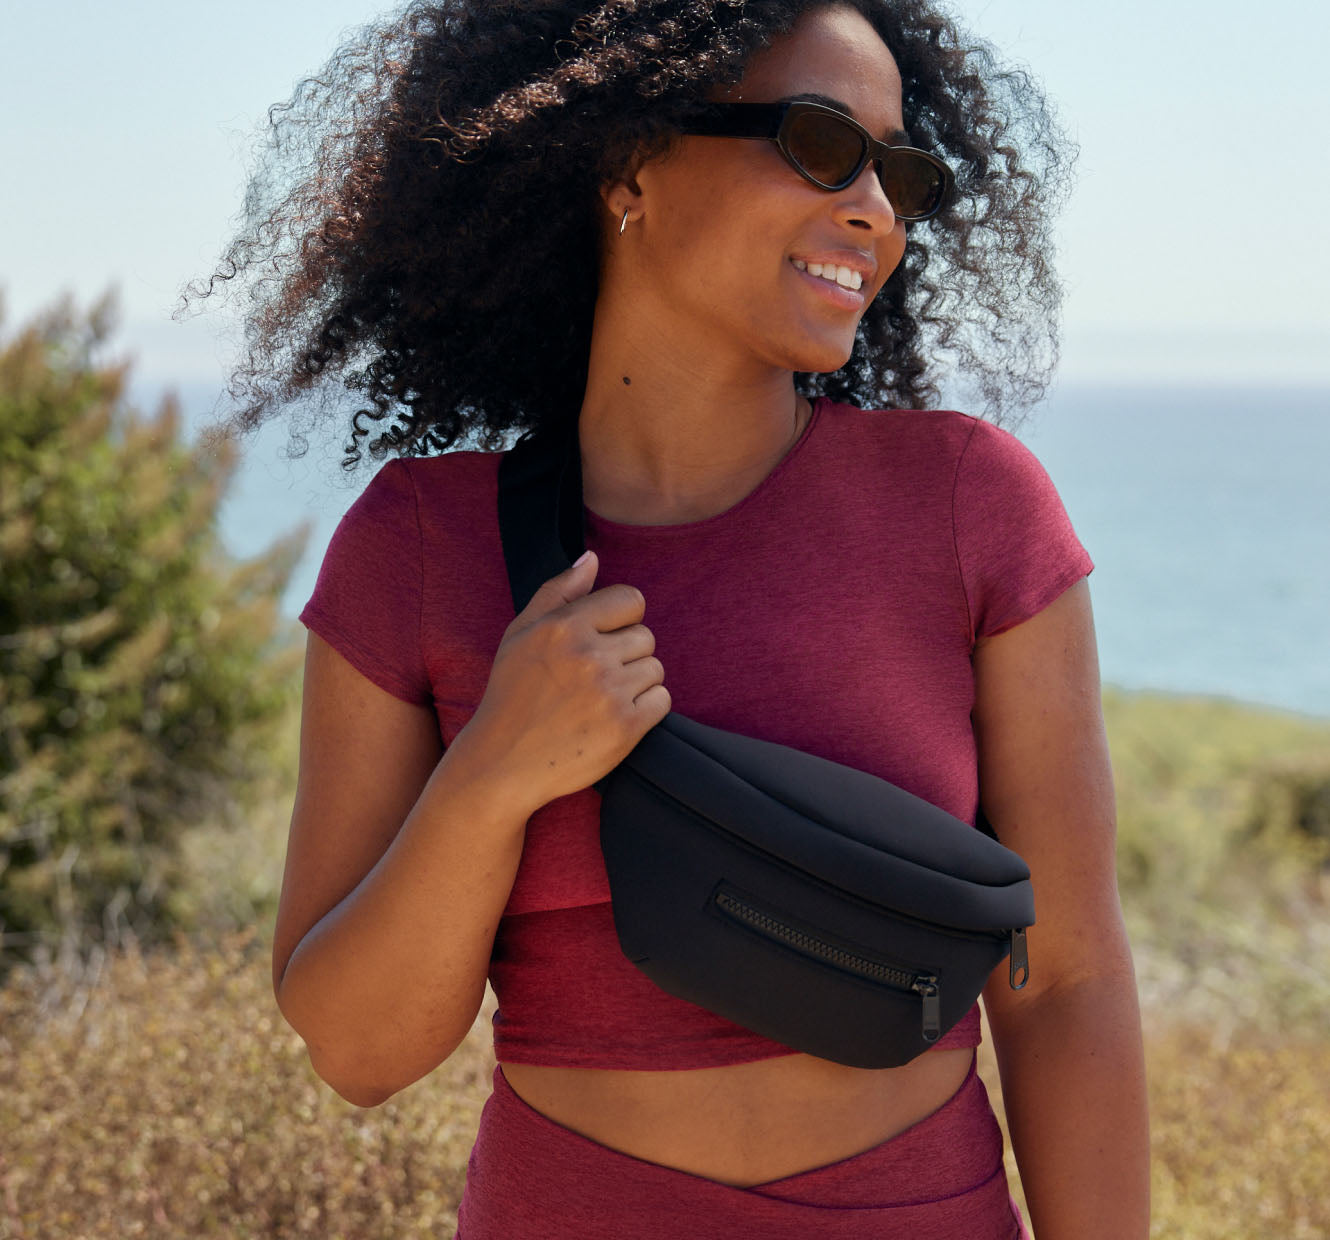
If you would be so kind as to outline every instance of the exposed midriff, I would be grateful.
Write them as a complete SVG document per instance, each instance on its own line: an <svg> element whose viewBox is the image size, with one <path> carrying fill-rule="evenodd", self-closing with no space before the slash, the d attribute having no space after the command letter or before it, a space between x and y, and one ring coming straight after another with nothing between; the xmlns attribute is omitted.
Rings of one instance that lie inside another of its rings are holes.
<svg viewBox="0 0 1330 1240"><path fill-rule="evenodd" d="M531 1107L561 1125L621 1153L731 1185L749 1187L851 1157L893 1137L940 1108L964 1083L974 1052L968 1048L933 1050L898 1068L858 1069L801 1053L711 1068L670 1071L604 1070L504 1062L501 1068L513 1090Z"/></svg>

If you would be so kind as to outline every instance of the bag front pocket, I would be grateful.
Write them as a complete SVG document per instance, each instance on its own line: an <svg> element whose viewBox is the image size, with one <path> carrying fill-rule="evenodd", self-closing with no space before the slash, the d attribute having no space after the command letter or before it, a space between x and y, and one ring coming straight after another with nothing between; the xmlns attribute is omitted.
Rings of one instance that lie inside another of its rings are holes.
<svg viewBox="0 0 1330 1240"><path fill-rule="evenodd" d="M852 949L801 923L795 924L788 915L761 904L748 895L721 882L713 893L712 903L725 916L752 931L820 963L827 964L885 986L918 995L922 1005L921 1019L923 1040L934 1043L940 1036L940 991L936 972L913 970L862 954L863 948Z"/></svg>

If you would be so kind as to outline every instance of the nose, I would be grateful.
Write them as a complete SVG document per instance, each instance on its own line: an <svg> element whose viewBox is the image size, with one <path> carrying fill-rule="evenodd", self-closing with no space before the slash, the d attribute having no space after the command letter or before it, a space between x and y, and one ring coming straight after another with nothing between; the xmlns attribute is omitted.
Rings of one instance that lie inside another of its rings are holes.
<svg viewBox="0 0 1330 1240"><path fill-rule="evenodd" d="M897 224L895 213L883 187L877 160L869 160L854 182L837 193L836 209L838 218L885 233L891 232Z"/></svg>

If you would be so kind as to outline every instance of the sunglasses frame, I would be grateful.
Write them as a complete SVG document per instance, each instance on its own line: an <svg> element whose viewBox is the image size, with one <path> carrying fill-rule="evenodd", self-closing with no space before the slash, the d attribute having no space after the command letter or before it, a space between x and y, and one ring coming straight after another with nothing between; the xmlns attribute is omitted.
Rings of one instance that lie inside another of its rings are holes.
<svg viewBox="0 0 1330 1240"><path fill-rule="evenodd" d="M916 147L879 141L852 117L836 109L811 101L796 100L772 103L710 102L703 113L680 126L680 132L689 135L763 139L774 141L785 159L805 180L828 192L838 192L855 181L869 162L876 162L881 181L881 160L896 152L906 152L924 159L942 174L943 186L934 209L923 214L902 214L893 207L897 220L915 222L931 218L944 208L953 193L955 181L951 168L937 156ZM786 145L786 126L793 117L809 112L834 117L861 136L864 144L863 154L850 175L839 183L831 184L821 181L800 165Z"/></svg>

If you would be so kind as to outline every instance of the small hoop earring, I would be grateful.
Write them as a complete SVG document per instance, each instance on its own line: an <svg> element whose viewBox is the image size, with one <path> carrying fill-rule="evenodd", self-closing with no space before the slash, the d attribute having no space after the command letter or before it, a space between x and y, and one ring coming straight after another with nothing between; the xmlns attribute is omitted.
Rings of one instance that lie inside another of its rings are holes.
<svg viewBox="0 0 1330 1240"><path fill-rule="evenodd" d="M619 235L623 235L626 225L629 208L626 208L624 212L619 231Z"/></svg>

